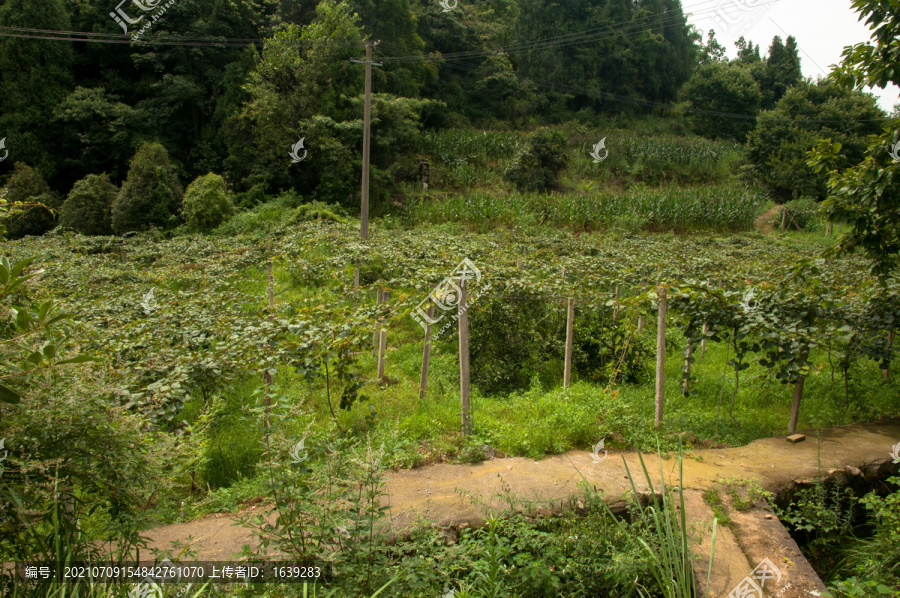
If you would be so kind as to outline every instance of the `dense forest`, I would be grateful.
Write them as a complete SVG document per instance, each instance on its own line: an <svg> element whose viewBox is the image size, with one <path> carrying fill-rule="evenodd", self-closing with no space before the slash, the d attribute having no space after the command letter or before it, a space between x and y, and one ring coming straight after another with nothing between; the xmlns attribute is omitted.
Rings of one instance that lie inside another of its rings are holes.
<svg viewBox="0 0 900 598"><path fill-rule="evenodd" d="M597 1L496 0L458 5L453 11L432 0L250 1L183 0L114 6L110 1L6 0L0 6L0 128L10 155L0 166L0 180L7 180L17 167L26 183L13 185L11 201L42 197L41 203L57 210L77 182L90 175L107 175L109 184L121 186L137 149L158 142L184 185L209 172L223 175L232 192L256 191L244 204L251 205L263 194L292 189L305 198L358 207L364 72L364 40L375 40L373 79L373 203L384 203L397 183L418 179L424 130L449 128L516 129L573 121L598 126L614 115L668 114L675 106L690 110L698 133L744 141L760 110L772 109L789 88L802 81L795 39L773 39L767 55L741 37L738 58L729 60L711 32L706 39L688 23L679 0ZM38 210L8 232L13 237L44 232L56 223L58 215ZM309 155L300 168L284 158L299 138L304 140ZM137 225L167 225L165 209L153 219ZM870 116L880 113L871 100L865 106Z"/></svg>
<svg viewBox="0 0 900 598"><path fill-rule="evenodd" d="M631 0L0 0L0 562L0 594L17 598L435 598L693 598L738 594L779 567L765 595L900 596L900 381L895 354L900 318L900 108L888 115L865 88L900 84L900 8L883 0L848 0L870 31L823 79L804 78L795 37L723 42L691 26L724 6L749 23L750 3ZM258 562L272 558L281 572L262 581L159 575L131 564ZM65 573L73 562L89 564L85 579Z"/></svg>

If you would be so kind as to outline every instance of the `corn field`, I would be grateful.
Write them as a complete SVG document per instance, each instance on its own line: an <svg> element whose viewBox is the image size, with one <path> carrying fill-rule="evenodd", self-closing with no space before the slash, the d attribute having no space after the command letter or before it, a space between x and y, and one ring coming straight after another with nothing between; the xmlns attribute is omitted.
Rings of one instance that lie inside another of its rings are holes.
<svg viewBox="0 0 900 598"><path fill-rule="evenodd" d="M722 141L713 141L697 137L647 136L628 131L613 131L606 138L606 147L609 151L609 159L631 163L639 161L650 162L660 162L686 166L694 164L716 165L732 155L741 153L741 144ZM578 150L579 154L588 156L593 146L589 143L581 143Z"/></svg>
<svg viewBox="0 0 900 598"><path fill-rule="evenodd" d="M489 161L513 158L523 146L522 134L507 132L487 132L468 130L446 130L435 132L425 132L424 137L426 151L442 164L449 166L473 162L485 163Z"/></svg>
<svg viewBox="0 0 900 598"><path fill-rule="evenodd" d="M470 225L497 225L548 224L585 230L613 226L627 220L632 226L650 230L699 230L738 231L752 229L757 213L766 200L761 192L742 186L702 185L683 188L678 187L652 188L637 186L624 193L537 194L519 193L500 196L482 192L473 192L456 195L441 201L424 201L414 206L412 216L416 222L459 222Z"/></svg>

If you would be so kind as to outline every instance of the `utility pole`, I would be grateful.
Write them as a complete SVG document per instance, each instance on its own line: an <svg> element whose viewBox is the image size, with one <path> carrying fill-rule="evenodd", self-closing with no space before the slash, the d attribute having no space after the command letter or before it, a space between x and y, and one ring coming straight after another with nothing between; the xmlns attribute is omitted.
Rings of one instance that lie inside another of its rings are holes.
<svg viewBox="0 0 900 598"><path fill-rule="evenodd" d="M368 234L369 187L370 153L371 102L372 70L373 64L382 67L382 63L373 63L372 58L372 50L379 42L366 41L365 45L366 51L365 61L351 60L351 62L359 63L364 62L366 66L365 75L364 125L363 149L361 207L361 238L366 241Z"/></svg>

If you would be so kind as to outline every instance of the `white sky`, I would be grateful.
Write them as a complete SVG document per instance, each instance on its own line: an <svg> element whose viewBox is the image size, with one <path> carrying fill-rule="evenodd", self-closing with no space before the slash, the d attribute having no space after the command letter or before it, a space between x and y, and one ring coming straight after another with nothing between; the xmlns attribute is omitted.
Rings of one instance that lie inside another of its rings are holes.
<svg viewBox="0 0 900 598"><path fill-rule="evenodd" d="M704 32L704 42L708 29L714 29L719 42L728 49L729 58L736 55L735 42L741 35L759 45L761 55L765 56L773 37L777 35L784 40L791 34L797 39L803 75L815 79L830 72L831 66L839 62L845 46L868 41L870 31L866 24L852 8L849 0L682 0L684 12L689 14L688 21ZM900 100L900 90L894 86L871 90L879 99L879 105L889 113Z"/></svg>

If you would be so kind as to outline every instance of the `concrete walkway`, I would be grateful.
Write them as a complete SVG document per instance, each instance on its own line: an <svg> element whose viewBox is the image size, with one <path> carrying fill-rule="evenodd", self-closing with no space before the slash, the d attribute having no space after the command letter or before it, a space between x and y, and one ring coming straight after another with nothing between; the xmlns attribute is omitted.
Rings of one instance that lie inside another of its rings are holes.
<svg viewBox="0 0 900 598"><path fill-rule="evenodd" d="M610 453L598 464L588 451L577 451L538 460L519 458L494 459L475 465L440 464L389 473L384 503L390 507L391 527L398 532L422 520L445 527L480 524L486 511L474 498L494 509L508 506L502 497L506 492L552 509L581 493L578 484L584 479L601 492L609 504L621 503L630 486L621 453ZM819 474L819 453L822 473L849 468L871 471L890 462L891 447L900 441L900 422L884 424L858 424L821 430L821 449L814 430L806 430L807 440L797 444L788 443L783 436L759 440L740 448L694 450L683 459L683 483L691 525L701 530L713 517L701 496L704 490L727 478L756 479L766 491L778 492L798 481L811 480ZM716 581L710 584L710 596L724 596L767 557L784 575L776 589L793 580L796 584L779 594L783 597L809 596L808 590L825 590L814 573L797 564L800 552L773 515L762 507L733 517L735 530L720 529L716 555ZM188 535L201 560L227 559L254 539L248 531L236 525L234 516L217 515L148 531L152 547L167 548L172 540L187 541ZM637 453L623 454L641 492L648 489ZM662 468L667 486L678 485L677 458L663 459ZM654 487L659 489L660 465L656 454L644 456ZM705 582L707 568L703 565L701 576Z"/></svg>

